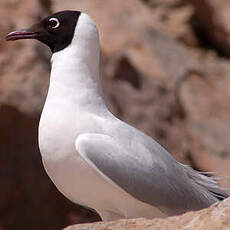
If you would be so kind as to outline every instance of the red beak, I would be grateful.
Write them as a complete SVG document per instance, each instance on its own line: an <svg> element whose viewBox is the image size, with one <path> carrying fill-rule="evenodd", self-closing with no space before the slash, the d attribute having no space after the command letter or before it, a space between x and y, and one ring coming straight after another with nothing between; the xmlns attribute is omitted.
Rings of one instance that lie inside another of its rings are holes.
<svg viewBox="0 0 230 230"><path fill-rule="evenodd" d="M22 30L14 31L8 34L5 38L6 41L13 41L21 39L32 39L36 38L36 37L38 34L38 32L32 32L28 30L24 30L26 29Z"/></svg>

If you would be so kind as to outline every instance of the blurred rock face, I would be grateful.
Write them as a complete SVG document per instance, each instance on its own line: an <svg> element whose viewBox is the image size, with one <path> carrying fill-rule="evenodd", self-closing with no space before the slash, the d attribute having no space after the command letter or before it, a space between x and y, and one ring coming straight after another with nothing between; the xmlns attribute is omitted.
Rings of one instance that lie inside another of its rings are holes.
<svg viewBox="0 0 230 230"><path fill-rule="evenodd" d="M194 1L196 11L182 0L170 0L164 1L149 0L145 1L137 0L109 0L105 1L97 0L36 1L22 0L1 0L0 5L0 37L4 37L10 31L26 27L53 12L65 9L76 9L89 13L96 21L100 31L102 51L101 69L105 95L110 108L117 116L152 136L165 147L179 160L203 171L216 171L218 176L229 176L230 144L228 140L230 135L230 107L228 102L230 97L230 60L216 55L217 51L201 37L194 28L194 24L205 26L206 21L201 19L202 12L206 13L204 5ZM49 63L50 52L47 48L35 41L20 41L13 43L7 43L1 40L0 45L0 186L0 229L45 229L49 230L61 228L70 224L99 220L97 215L68 201L56 189L44 171L42 164L37 142L37 129L48 86L50 68ZM213 43L217 41L211 34L207 33ZM217 6L210 12L218 14ZM230 187L229 183L225 181L226 187Z"/></svg>
<svg viewBox="0 0 230 230"><path fill-rule="evenodd" d="M229 11L230 5L230 1L226 0L221 1L221 5L218 0L193 0L191 1L195 8L197 15L198 18L200 22L200 29L203 29L204 34L211 43L225 55L230 56L230 38L229 40L230 32L230 27L229 23L230 17Z"/></svg>

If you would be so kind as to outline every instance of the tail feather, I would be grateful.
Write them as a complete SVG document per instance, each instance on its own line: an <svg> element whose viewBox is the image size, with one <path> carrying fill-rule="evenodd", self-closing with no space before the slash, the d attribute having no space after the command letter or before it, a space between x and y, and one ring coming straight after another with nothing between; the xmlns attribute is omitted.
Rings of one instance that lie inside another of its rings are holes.
<svg viewBox="0 0 230 230"><path fill-rule="evenodd" d="M229 197L230 196L226 193L223 194L223 192L220 194L217 193L212 191L209 191L211 194L219 200L221 201Z"/></svg>
<svg viewBox="0 0 230 230"><path fill-rule="evenodd" d="M183 165L189 177L206 192L214 197L218 200L223 200L229 197L229 193L228 195L229 190L224 188L221 188L218 182L219 181L227 178L225 177L218 177L212 176L215 174L211 172L200 172L193 169L189 166L185 165Z"/></svg>

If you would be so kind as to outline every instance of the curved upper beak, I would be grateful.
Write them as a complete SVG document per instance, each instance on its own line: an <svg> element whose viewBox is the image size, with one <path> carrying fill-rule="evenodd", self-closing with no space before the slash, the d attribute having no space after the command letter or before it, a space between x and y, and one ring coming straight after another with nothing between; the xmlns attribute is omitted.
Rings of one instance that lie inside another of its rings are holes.
<svg viewBox="0 0 230 230"><path fill-rule="evenodd" d="M8 34L5 38L6 41L13 41L21 39L35 39L39 33L40 32L35 32L31 31L28 29L24 29L22 30L14 31Z"/></svg>

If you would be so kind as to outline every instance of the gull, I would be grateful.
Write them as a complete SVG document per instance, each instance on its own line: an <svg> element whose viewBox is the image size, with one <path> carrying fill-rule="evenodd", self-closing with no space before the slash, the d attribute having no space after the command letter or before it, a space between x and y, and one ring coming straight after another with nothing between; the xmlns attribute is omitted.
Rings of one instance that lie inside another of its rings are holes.
<svg viewBox="0 0 230 230"><path fill-rule="evenodd" d="M104 222L124 218L132 218L143 217L148 218L161 217L181 214L188 211L202 209L228 197L226 191L220 187L216 178L194 170L190 167L177 161L159 144L149 136L115 117L109 110L104 99L99 73L100 44L98 30L96 25L89 15L81 12L68 10L53 14L27 29L12 32L7 35L5 40L10 41L22 39L36 39L47 45L52 50L50 82L48 93L39 124L39 146L45 170L59 191L72 201L76 203L96 210Z"/></svg>

